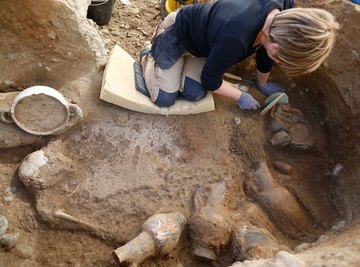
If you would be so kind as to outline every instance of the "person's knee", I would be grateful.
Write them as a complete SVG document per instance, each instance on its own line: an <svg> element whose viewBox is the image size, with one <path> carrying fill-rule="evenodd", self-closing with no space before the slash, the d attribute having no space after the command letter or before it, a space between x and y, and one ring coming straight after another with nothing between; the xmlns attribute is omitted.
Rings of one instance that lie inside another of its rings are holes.
<svg viewBox="0 0 360 267"><path fill-rule="evenodd" d="M182 92L182 96L186 99L190 101L198 101L204 98L207 92L200 83L189 77L185 77L184 86L184 91Z"/></svg>
<svg viewBox="0 0 360 267"><path fill-rule="evenodd" d="M160 89L159 90L158 95L155 101L154 102L157 106L162 107L169 107L173 105L174 104L178 94L178 92L170 93L164 91Z"/></svg>

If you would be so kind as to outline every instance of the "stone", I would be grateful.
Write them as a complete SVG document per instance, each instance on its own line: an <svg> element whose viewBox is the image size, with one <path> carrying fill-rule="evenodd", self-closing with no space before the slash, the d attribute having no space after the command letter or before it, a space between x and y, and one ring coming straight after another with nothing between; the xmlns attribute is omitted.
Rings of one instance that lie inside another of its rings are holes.
<svg viewBox="0 0 360 267"><path fill-rule="evenodd" d="M55 145L48 147L42 149L34 152L30 154L24 159L19 168L18 174L20 179L25 186L35 190L48 188L61 181L65 179L67 175L75 171L72 160L58 151L56 145L62 142L60 140L55 142L54 141Z"/></svg>
<svg viewBox="0 0 360 267"><path fill-rule="evenodd" d="M16 244L20 236L20 235L17 231L16 233L4 234L0 240L0 246L6 250L8 250L14 247Z"/></svg>
<svg viewBox="0 0 360 267"><path fill-rule="evenodd" d="M275 266L274 262L270 260L260 259L258 260L248 260L241 262L236 262L230 267L275 267Z"/></svg>
<svg viewBox="0 0 360 267"><path fill-rule="evenodd" d="M331 173L332 176L335 177L339 175L343 169L344 168L343 164L339 163L337 163L334 167Z"/></svg>
<svg viewBox="0 0 360 267"><path fill-rule="evenodd" d="M235 125L237 125L237 126L241 124L241 119L239 117L235 117L234 120Z"/></svg>
<svg viewBox="0 0 360 267"><path fill-rule="evenodd" d="M5 80L4 83L5 85L10 87L13 88L17 88L17 86L16 82L9 80Z"/></svg>
<svg viewBox="0 0 360 267"><path fill-rule="evenodd" d="M312 245L309 243L304 243L300 244L294 248L294 250L296 253L304 251L310 248L311 248Z"/></svg>
<svg viewBox="0 0 360 267"><path fill-rule="evenodd" d="M0 122L0 148L13 148L31 144L34 144L40 141L41 137L39 136L28 133L18 127L14 124L5 123L1 121Z"/></svg>
<svg viewBox="0 0 360 267"><path fill-rule="evenodd" d="M321 243L327 241L329 238L329 236L325 235L321 235L316 241L317 243Z"/></svg>
<svg viewBox="0 0 360 267"><path fill-rule="evenodd" d="M300 259L295 255L285 251L280 251L277 255L276 259L275 260L275 267L305 267L307 266L305 262Z"/></svg>
<svg viewBox="0 0 360 267"><path fill-rule="evenodd" d="M337 231L339 231L344 230L347 225L346 221L344 220L342 220L338 222L334 225L333 224L332 230Z"/></svg>
<svg viewBox="0 0 360 267"><path fill-rule="evenodd" d="M8 222L5 216L1 215L0 216L0 238L4 235L8 227Z"/></svg>
<svg viewBox="0 0 360 267"><path fill-rule="evenodd" d="M198 244L197 244L194 250L194 255L197 257L202 259L203 260L215 261L217 258L213 250L206 248Z"/></svg>
<svg viewBox="0 0 360 267"><path fill-rule="evenodd" d="M15 199L15 195L11 193L7 194L4 198L4 201L7 202L11 202Z"/></svg>
<svg viewBox="0 0 360 267"><path fill-rule="evenodd" d="M41 167L47 164L49 160L45 155L43 151L41 149L30 154L24 159L19 168L19 169L18 173L21 180L26 186L37 184L43 184L42 180L40 180L36 183L31 181L38 173L40 171Z"/></svg>

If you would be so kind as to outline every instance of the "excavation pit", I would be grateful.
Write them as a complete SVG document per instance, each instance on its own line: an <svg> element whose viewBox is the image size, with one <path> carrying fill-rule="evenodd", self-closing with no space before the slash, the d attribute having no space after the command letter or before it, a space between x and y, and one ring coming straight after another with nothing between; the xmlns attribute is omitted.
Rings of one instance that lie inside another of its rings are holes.
<svg viewBox="0 0 360 267"><path fill-rule="evenodd" d="M78 34L75 26L66 35L58 14L47 14L47 1L40 1L44 8L33 9L31 1L14 1L0 4L13 15L0 22L8 39L0 41L7 56L2 57L2 65L10 67L1 71L8 82L1 82L1 92L21 90L36 82L56 88L82 108L85 118L82 124L63 134L33 145L0 150L0 189L4 194L1 203L1 214L7 218L12 232L20 232L20 238L12 249L0 256L0 265L9 266L117 266L111 252L138 235L145 220L157 213L180 211L189 219L192 211L191 202L193 194L199 187L212 185L224 179L227 187L224 204L236 226L228 243L217 250L217 266L229 266L235 261L288 257L286 253L276 254L281 249L293 254L301 261L354 266L359 262L358 244L360 202L359 163L359 80L354 78L359 71L355 21L359 19L359 11L347 1L316 4L333 12L344 27L330 59L315 73L296 79L288 79L277 68L271 77L286 88L290 103L301 111L313 130L314 145L306 150L295 150L290 147L276 148L270 144L269 115L261 117L258 112L243 112L229 99L215 96L216 111L188 116L163 116L138 113L98 100L103 70L96 66L96 58L103 53L101 46L96 53L92 44ZM149 39L160 15L153 1L133 1L131 6L115 3L113 15L108 25L99 28L100 35L86 19L85 4L77 14L71 6L83 1L49 1L64 14L83 18L70 24L89 27L88 33L94 34L110 49L116 42L136 58L145 40ZM193 242L187 225L176 249L169 254L147 259L140 266L212 266L193 255ZM44 164L33 181L19 178L18 169L26 156L41 149L50 164ZM287 202L277 198L279 205L267 206L264 200L271 199L280 196L289 196L301 214L304 224L286 224ZM254 188L254 162L265 160L273 178L264 189ZM25 39L33 45L21 48L23 55L18 54L12 47L14 25L24 25ZM44 63L41 55L54 55L54 51L66 68L51 59L44 64L57 73L42 69L37 63ZM281 173L272 167L276 160L293 166L290 174ZM31 22L24 19L29 15L22 9L16 8L22 2L34 18ZM246 66L237 66L245 76L254 74ZM31 74L25 77L14 71L15 66ZM58 25L55 39L47 25ZM264 241L258 247L250 248L254 239ZM250 250L235 249L237 244L246 244ZM82 44L70 46L75 35ZM247 239L240 239L242 229L247 229ZM299 5L315 5L310 1L299 1ZM37 178L44 178L41 183L35 183ZM55 50L53 42L58 42L59 47ZM46 42L40 35L47 36Z"/></svg>

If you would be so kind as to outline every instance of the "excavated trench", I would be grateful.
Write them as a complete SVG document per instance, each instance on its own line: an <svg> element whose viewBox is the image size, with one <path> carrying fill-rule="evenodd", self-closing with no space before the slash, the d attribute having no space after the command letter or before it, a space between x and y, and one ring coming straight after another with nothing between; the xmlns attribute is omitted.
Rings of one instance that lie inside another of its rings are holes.
<svg viewBox="0 0 360 267"><path fill-rule="evenodd" d="M272 79L282 84L286 89L291 106L301 111L311 130L312 145L304 149L289 145L281 148L272 146L270 140L273 136L270 113L261 117L258 112L243 112L229 99L215 96L216 110L208 113L188 116L162 116L137 113L100 101L99 96L106 48L111 49L116 42L135 58L145 40L149 39L159 17L158 1L132 1L130 6L117 1L110 24L99 28L85 18L88 1L84 0L37 0L37 6L30 0L0 2L1 16L1 48L0 93L20 91L34 84L47 85L57 89L71 102L80 106L85 117L80 124L61 134L32 139L24 146L0 149L0 191L4 193L0 201L0 214L6 217L9 223L7 232L20 232L20 237L13 249L0 251L0 266L117 266L111 252L140 234L142 225L153 214L180 211L188 220L176 249L165 255L152 256L139 266L229 266L238 261L234 266L282 266L279 262L301 266L358 266L360 262L359 219L360 214L359 147L360 80L356 77L360 70L359 9L346 1L297 1L298 6L314 6L327 9L335 15L342 26L333 54L315 73L296 79L288 79L276 68L272 74ZM34 177L22 176L31 156L46 155L50 162ZM249 77L253 76L254 61L251 59L229 71ZM210 207L212 219L224 218L209 225L202 215L202 211ZM212 255L193 249L199 244L213 251ZM254 91L254 95L261 101L265 97ZM6 127L2 123L2 137Z"/></svg>

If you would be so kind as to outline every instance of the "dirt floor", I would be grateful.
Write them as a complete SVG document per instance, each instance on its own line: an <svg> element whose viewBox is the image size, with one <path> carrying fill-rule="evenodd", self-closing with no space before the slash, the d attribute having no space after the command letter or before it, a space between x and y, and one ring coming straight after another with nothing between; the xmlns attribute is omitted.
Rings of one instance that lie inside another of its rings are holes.
<svg viewBox="0 0 360 267"><path fill-rule="evenodd" d="M269 116L261 117L258 111L244 112L230 99L214 95L216 110L208 113L188 116L166 116L142 114L121 108L99 100L102 69L86 77L67 84L60 90L65 96L78 104L84 112L85 118L81 125L60 136L45 138L34 145L0 151L0 191L4 193L0 203L0 213L8 218L9 229L20 232L20 239L15 247L1 256L0 265L5 266L117 266L112 256L112 251L135 237L139 232L144 221L154 213L180 211L189 219L191 212L191 196L198 187L225 180L227 189L224 206L231 211L234 220L267 229L279 241L290 249L301 243L314 241L324 232L336 223L341 214L333 189L331 172L336 164L329 151L328 135L321 101L305 81L288 79L276 69L272 77L286 88L292 105L301 110L313 129L315 146L305 151L289 148L275 149L270 143ZM272 170L275 180L293 195L309 220L309 227L299 234L298 229L283 229L276 214L260 216L255 221L246 208L258 203L258 198L250 189L253 179L253 162L266 159L271 167L273 161L282 161L294 166L290 176ZM109 51L116 43L136 58L146 40L150 39L154 28L160 18L159 2L133 0L130 5L125 5L120 1L116 1L112 19L108 25L99 27ZM62 180L51 187L38 191L28 190L18 179L17 170L24 157L46 145L52 154L61 153L70 160L72 169L64 175ZM209 266L209 263L197 260L192 254L193 249L188 227L186 227L177 248L171 254L148 259L140 266ZM86 227L58 220L51 215L56 210L62 210L88 223L92 227ZM221 247L221 256L214 266L229 266L233 261L230 247ZM253 72L247 72L245 78L252 78ZM255 93L262 102L265 97Z"/></svg>

